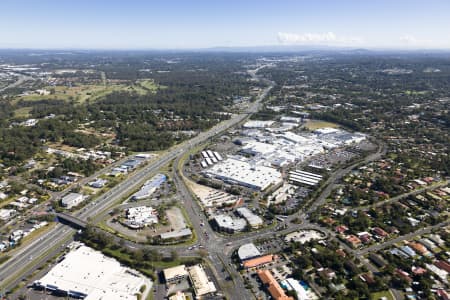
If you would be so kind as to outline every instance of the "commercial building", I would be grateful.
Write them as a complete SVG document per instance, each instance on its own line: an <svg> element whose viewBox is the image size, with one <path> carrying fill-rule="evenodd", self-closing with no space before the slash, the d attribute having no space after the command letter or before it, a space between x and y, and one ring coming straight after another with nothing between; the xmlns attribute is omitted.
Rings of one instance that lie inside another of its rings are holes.
<svg viewBox="0 0 450 300"><path fill-rule="evenodd" d="M240 260L242 262L246 260L261 256L261 253L253 243L243 244L238 250L237 253Z"/></svg>
<svg viewBox="0 0 450 300"><path fill-rule="evenodd" d="M227 159L219 163L204 171L205 176L215 178L231 184L235 184L257 190L264 190L273 185L279 185L282 181L282 176L280 172L273 168L264 166L257 166L246 161L233 158L227 158Z"/></svg>
<svg viewBox="0 0 450 300"><path fill-rule="evenodd" d="M239 216L243 217L247 222L250 227L254 229L259 228L263 225L263 221L262 218L252 212L246 207L241 207L235 210L237 212Z"/></svg>
<svg viewBox="0 0 450 300"><path fill-rule="evenodd" d="M185 265L180 265L173 267L164 269L163 272L164 278L167 284L168 283L172 283L180 281L186 278L188 275Z"/></svg>
<svg viewBox="0 0 450 300"><path fill-rule="evenodd" d="M76 206L85 200L85 199L84 195L77 193L69 193L61 199L61 202L62 206L68 209L69 209Z"/></svg>
<svg viewBox="0 0 450 300"><path fill-rule="evenodd" d="M208 294L216 292L217 290L213 282L209 280L207 275L205 271L202 266L203 265L195 265L191 267L186 268L189 274L189 277L194 289L197 298Z"/></svg>
<svg viewBox="0 0 450 300"><path fill-rule="evenodd" d="M207 208L214 207L220 207L225 205L230 206L235 204L239 199L239 197L235 195L232 195L223 191L211 189L208 189L208 191L204 193L200 194L196 194L201 202L203 207Z"/></svg>
<svg viewBox="0 0 450 300"><path fill-rule="evenodd" d="M124 267L117 261L104 255L100 252L88 247L84 245L80 245L75 249L70 252L42 278L34 282L34 287L44 289L48 291L52 291L75 298L89 300L107 299L110 300L136 300L136 294L140 294L140 288L145 285L150 289L152 284L151 281L138 272L129 268ZM147 297L144 294L142 298Z"/></svg>
<svg viewBox="0 0 450 300"><path fill-rule="evenodd" d="M273 262L276 258L276 256L274 255L264 255L266 256L262 256L244 261L242 265L243 265L244 268L249 269L247 268L252 268L267 264Z"/></svg>
<svg viewBox="0 0 450 300"><path fill-rule="evenodd" d="M266 128L271 126L276 122L272 121L265 121L255 120L251 120L244 123L243 127L248 129L249 128Z"/></svg>
<svg viewBox="0 0 450 300"><path fill-rule="evenodd" d="M293 171L289 172L289 179L292 183L297 184L310 186L314 186L318 184L322 179L321 175L303 171L297 170L298 171Z"/></svg>
<svg viewBox="0 0 450 300"><path fill-rule="evenodd" d="M188 237L192 235L192 232L190 228L186 228L176 231L172 231L160 234L160 238L163 240L174 239L178 239Z"/></svg>
<svg viewBox="0 0 450 300"><path fill-rule="evenodd" d="M214 216L213 221L214 225L216 225L218 230L230 233L238 232L243 231L246 227L247 224L245 220L240 218L232 218L231 216L227 215L218 215Z"/></svg>
<svg viewBox="0 0 450 300"><path fill-rule="evenodd" d="M272 274L269 270L259 270L258 269L257 274L262 283L263 283L273 299L278 300L294 300L294 298L287 296L284 291L275 279Z"/></svg>
<svg viewBox="0 0 450 300"><path fill-rule="evenodd" d="M142 228L149 225L158 223L158 215L156 210L151 207L145 206L140 206L136 207L132 207L127 209L125 225L133 229Z"/></svg>
<svg viewBox="0 0 450 300"><path fill-rule="evenodd" d="M139 200L147 198L151 196L161 185L161 184L165 182L167 178L164 174L158 174L154 176L150 179L151 180L146 181L139 191L132 195L132 200Z"/></svg>

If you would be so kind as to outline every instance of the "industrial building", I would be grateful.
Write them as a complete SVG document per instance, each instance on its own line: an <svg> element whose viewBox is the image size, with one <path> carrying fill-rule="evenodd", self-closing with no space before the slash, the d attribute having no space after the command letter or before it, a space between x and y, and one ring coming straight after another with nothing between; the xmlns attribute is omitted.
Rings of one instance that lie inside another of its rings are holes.
<svg viewBox="0 0 450 300"><path fill-rule="evenodd" d="M231 184L236 184L253 189L262 191L273 185L279 185L282 181L282 177L280 172L273 168L264 166L257 166L245 161L233 158L229 158L221 162L204 171L205 176L219 179Z"/></svg>
<svg viewBox="0 0 450 300"><path fill-rule="evenodd" d="M62 206L68 209L72 209L71 208L76 206L85 200L85 199L84 195L77 193L69 193L61 199L61 202Z"/></svg>
<svg viewBox="0 0 450 300"><path fill-rule="evenodd" d="M62 294L75 298L89 300L107 299L110 300L136 300L136 294L140 294L140 288L145 285L147 287L147 291L151 288L152 282L137 271L131 269L123 266L117 261L104 255L100 252L81 244L69 253L42 278L34 282L35 287ZM147 295L143 295L144 300Z"/></svg>
<svg viewBox="0 0 450 300"><path fill-rule="evenodd" d="M158 174L154 176L150 179L151 180L146 181L139 191L132 195L131 199L134 200L139 200L147 198L151 196L167 179L165 175L163 174Z"/></svg>

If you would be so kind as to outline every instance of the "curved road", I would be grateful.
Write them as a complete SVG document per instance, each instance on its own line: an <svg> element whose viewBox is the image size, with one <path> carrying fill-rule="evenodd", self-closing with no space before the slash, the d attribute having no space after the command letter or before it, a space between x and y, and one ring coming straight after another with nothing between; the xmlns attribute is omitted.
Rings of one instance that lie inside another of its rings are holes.
<svg viewBox="0 0 450 300"><path fill-rule="evenodd" d="M259 110L261 103L266 97L275 84L270 81L270 86L265 89L256 100L249 107L245 113L235 115L230 119L216 125L209 130L201 133L195 137L171 148L167 153L162 155L155 161L131 174L127 179L120 183L88 205L81 210L73 214L76 218L86 221L102 212L137 188L144 179L145 179L175 158L180 157L189 150L188 147L193 147L247 119L249 115ZM57 225L40 238L35 240L18 251L14 253L12 258L2 264L0 272L0 291L7 291L13 288L26 274L28 269L33 269L36 265L44 263L48 253L53 249L59 247L72 237L75 231L60 224ZM255 71L251 76L258 78Z"/></svg>

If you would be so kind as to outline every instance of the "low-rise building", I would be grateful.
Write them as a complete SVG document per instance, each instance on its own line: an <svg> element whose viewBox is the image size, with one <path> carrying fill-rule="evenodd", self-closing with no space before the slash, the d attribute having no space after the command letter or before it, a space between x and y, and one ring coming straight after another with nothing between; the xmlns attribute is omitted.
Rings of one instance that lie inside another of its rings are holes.
<svg viewBox="0 0 450 300"><path fill-rule="evenodd" d="M203 265L195 265L191 267L186 268L189 274L189 277L194 289L196 296L199 297L216 292L217 290L213 282L209 280L207 275L205 271L202 266Z"/></svg>
<svg viewBox="0 0 450 300"><path fill-rule="evenodd" d="M13 217L16 213L17 211L13 209L0 209L0 220L6 221Z"/></svg>
<svg viewBox="0 0 450 300"><path fill-rule="evenodd" d="M180 265L173 267L164 269L163 272L164 278L167 284L168 283L172 283L177 282L184 279L188 276L188 272L186 269L185 265Z"/></svg>
<svg viewBox="0 0 450 300"><path fill-rule="evenodd" d="M132 195L132 200L139 200L144 199L149 197L166 181L167 177L163 174L158 174L154 176L150 179L151 180L146 181L139 191Z"/></svg>
<svg viewBox="0 0 450 300"><path fill-rule="evenodd" d="M294 298L287 296L284 291L275 279L272 274L269 270L258 270L257 274L262 283L263 283L273 299L278 300L294 300Z"/></svg>
<svg viewBox="0 0 450 300"><path fill-rule="evenodd" d="M69 193L61 199L61 202L62 206L68 209L69 209L76 206L82 202L84 201L84 197L82 194L76 193Z"/></svg>
<svg viewBox="0 0 450 300"><path fill-rule="evenodd" d="M72 251L66 254L64 258L57 263L44 277L34 282L33 286L39 289L44 289L49 292L58 292L72 298L89 300L100 299L116 300L121 299L136 299L136 294L140 294L140 290L143 285L151 288L152 282L144 276L135 270L125 267L120 263L114 259L104 255L100 252L83 245L75 246ZM144 298L148 295L143 295Z"/></svg>
<svg viewBox="0 0 450 300"><path fill-rule="evenodd" d="M236 208L236 212L242 217L246 220L250 227L254 229L259 228L263 225L263 221L262 218L252 212L246 207L241 207L237 209Z"/></svg>
<svg viewBox="0 0 450 300"><path fill-rule="evenodd" d="M238 232L243 231L246 227L247 224L245 220L241 218L232 218L231 216L227 215L218 215L213 218L214 225L215 224L216 225L218 230L230 233Z"/></svg>
<svg viewBox="0 0 450 300"><path fill-rule="evenodd" d="M238 250L237 253L240 260L242 262L246 260L261 256L261 253L253 243L243 244Z"/></svg>
<svg viewBox="0 0 450 300"><path fill-rule="evenodd" d="M140 206L138 207L132 207L127 209L126 219L125 224L131 228L137 229L138 228L142 228L149 225L158 223L158 214L156 210L151 207L145 206Z"/></svg>
<svg viewBox="0 0 450 300"><path fill-rule="evenodd" d="M252 268L267 264L272 262L277 258L275 257L277 256L269 254L271 255L267 255L258 257L244 261L242 265L246 269Z"/></svg>
<svg viewBox="0 0 450 300"><path fill-rule="evenodd" d="M99 178L99 179L96 180L89 183L89 186L95 188L103 188L106 184L108 181L104 179Z"/></svg>
<svg viewBox="0 0 450 300"><path fill-rule="evenodd" d="M354 248L359 248L357 247L361 246L361 242L362 243L360 239L357 236L353 235L348 235L346 238L347 243L351 245Z"/></svg>
<svg viewBox="0 0 450 300"><path fill-rule="evenodd" d="M160 234L160 238L163 240L175 239L179 239L188 237L192 235L192 232L190 228L186 228L176 231L172 231Z"/></svg>

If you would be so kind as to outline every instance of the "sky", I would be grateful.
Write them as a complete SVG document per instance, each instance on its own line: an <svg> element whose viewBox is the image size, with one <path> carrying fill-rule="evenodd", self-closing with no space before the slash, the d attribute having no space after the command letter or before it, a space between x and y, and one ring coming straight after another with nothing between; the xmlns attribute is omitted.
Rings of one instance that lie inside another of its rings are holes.
<svg viewBox="0 0 450 300"><path fill-rule="evenodd" d="M185 49L219 47L277 46L285 45L332 46L357 48L450 49L450 0L262 0L84 0L0 0L0 48L87 49Z"/></svg>

